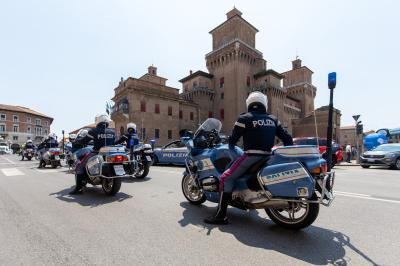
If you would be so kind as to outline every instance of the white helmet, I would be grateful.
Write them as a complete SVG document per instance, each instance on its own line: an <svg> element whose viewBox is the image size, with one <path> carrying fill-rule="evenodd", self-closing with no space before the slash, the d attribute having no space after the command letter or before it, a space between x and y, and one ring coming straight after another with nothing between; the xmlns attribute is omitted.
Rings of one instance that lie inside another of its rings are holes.
<svg viewBox="0 0 400 266"><path fill-rule="evenodd" d="M268 100L266 95L258 91L257 91L250 93L250 94L246 100L246 104L247 108L248 109L251 104L257 103L262 104L265 108L267 111L268 107Z"/></svg>
<svg viewBox="0 0 400 266"><path fill-rule="evenodd" d="M101 115L97 115L95 118L95 123L97 127L100 123L106 123L108 125L111 120L107 114L100 114Z"/></svg>
<svg viewBox="0 0 400 266"><path fill-rule="evenodd" d="M88 130L84 129L82 129L78 132L78 136L81 138L87 137L85 136L88 134Z"/></svg>
<svg viewBox="0 0 400 266"><path fill-rule="evenodd" d="M134 129L132 130L136 131L137 127L135 123L128 123L127 126L127 131L130 129Z"/></svg>
<svg viewBox="0 0 400 266"><path fill-rule="evenodd" d="M29 142L29 144L33 143L32 140L29 139L29 141L28 139L26 143L28 144Z"/></svg>
<svg viewBox="0 0 400 266"><path fill-rule="evenodd" d="M70 134L69 136L69 140L72 141L76 139L77 137L77 135L75 134Z"/></svg>

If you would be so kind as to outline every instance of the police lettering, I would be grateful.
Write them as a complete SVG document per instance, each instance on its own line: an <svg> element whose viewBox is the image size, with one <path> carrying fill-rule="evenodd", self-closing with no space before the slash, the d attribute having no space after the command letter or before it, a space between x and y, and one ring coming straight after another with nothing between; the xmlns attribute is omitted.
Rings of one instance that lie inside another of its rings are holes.
<svg viewBox="0 0 400 266"><path fill-rule="evenodd" d="M110 139L114 138L114 135L112 134L108 134L102 133L104 134L98 134L97 137L99 139Z"/></svg>
<svg viewBox="0 0 400 266"><path fill-rule="evenodd" d="M269 126L267 127L271 126L275 126L275 124L272 120L266 119L261 119L263 120L258 120L252 121L253 125L253 127L257 127L259 126L264 127Z"/></svg>

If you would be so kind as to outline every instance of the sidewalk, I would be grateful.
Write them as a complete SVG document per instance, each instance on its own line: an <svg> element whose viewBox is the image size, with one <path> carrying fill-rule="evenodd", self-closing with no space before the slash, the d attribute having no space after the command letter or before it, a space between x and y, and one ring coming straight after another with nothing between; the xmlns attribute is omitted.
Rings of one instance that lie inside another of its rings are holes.
<svg viewBox="0 0 400 266"><path fill-rule="evenodd" d="M349 163L345 161L339 162L341 163L336 165L340 166L360 166L360 164L355 162L357 161L355 160L351 160L351 162Z"/></svg>

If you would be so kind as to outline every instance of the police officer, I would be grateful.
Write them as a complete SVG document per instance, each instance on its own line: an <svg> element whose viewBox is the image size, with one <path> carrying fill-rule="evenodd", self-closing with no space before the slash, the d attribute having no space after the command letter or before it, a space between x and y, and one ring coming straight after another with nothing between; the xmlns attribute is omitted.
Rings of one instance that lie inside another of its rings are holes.
<svg viewBox="0 0 400 266"><path fill-rule="evenodd" d="M125 134L120 137L115 143L116 145L119 144L126 143L126 148L129 149L134 146L139 144L139 139L136 131L137 127L135 123L128 123L127 126L127 130Z"/></svg>
<svg viewBox="0 0 400 266"><path fill-rule="evenodd" d="M38 152L40 159L39 168L41 168L44 164L44 162L42 158L45 151L46 151L51 148L57 148L59 144L58 144L57 140L57 136L53 133L52 133L47 136L47 137L43 142L38 145Z"/></svg>
<svg viewBox="0 0 400 266"><path fill-rule="evenodd" d="M26 140L28 141L23 145L21 153L22 159L20 160L24 160L24 151L28 149L32 149L33 150L35 149L35 145L33 144L32 140L28 139L30 140Z"/></svg>
<svg viewBox="0 0 400 266"><path fill-rule="evenodd" d="M236 179L240 177L252 166L261 160L267 160L275 141L275 136L282 140L285 146L293 145L292 137L288 133L282 126L276 117L267 113L268 99L262 92L252 92L248 97L246 101L248 112L240 115L234 126L229 142L229 146L233 149L241 137L243 137L244 154L240 157L221 175L220 182L220 199L218 208L215 215L204 220L205 223L214 224L228 224L227 213L227 209L232 193Z"/></svg>
<svg viewBox="0 0 400 266"><path fill-rule="evenodd" d="M27 140L27 142L25 144L24 149L35 149L35 145L33 144L32 140Z"/></svg>
<svg viewBox="0 0 400 266"><path fill-rule="evenodd" d="M91 141L93 141L93 148L92 152L83 157L81 161L77 164L75 176L76 184L75 188L68 194L81 194L82 192L83 184L82 184L85 178L85 168L86 164L90 157L95 156L102 147L106 146L110 146L114 144L115 138L115 134L113 130L108 128L110 122L110 118L105 114L97 115L95 119L96 128L90 129L85 137L75 140L84 146L88 144Z"/></svg>
<svg viewBox="0 0 400 266"><path fill-rule="evenodd" d="M84 148L86 146L84 145L83 145L81 141L88 135L88 130L84 129L81 129L75 137L76 138L71 138L71 134L70 136L70 140L72 144L71 152L74 153L80 149Z"/></svg>

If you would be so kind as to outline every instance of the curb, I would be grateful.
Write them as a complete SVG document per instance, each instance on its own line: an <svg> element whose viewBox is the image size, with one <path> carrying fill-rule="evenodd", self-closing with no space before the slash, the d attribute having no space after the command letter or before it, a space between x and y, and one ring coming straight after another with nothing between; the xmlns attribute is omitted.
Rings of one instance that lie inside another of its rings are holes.
<svg viewBox="0 0 400 266"><path fill-rule="evenodd" d="M338 164L335 166L347 166L351 167L356 166L362 166L359 164L352 164L346 163L348 164L344 164L340 163L342 164Z"/></svg>

